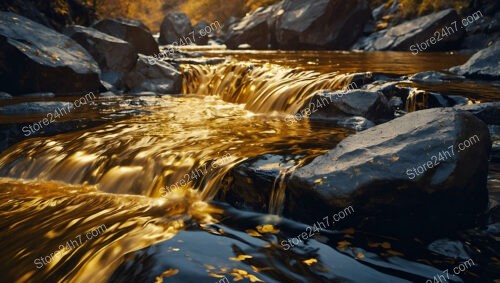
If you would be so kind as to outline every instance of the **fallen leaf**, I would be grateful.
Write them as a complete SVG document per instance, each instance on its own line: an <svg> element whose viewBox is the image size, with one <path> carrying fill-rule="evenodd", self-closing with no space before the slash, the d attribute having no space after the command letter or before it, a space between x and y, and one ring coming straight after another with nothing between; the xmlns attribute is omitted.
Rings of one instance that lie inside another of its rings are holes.
<svg viewBox="0 0 500 283"><path fill-rule="evenodd" d="M312 259L304 260L302 261L309 266L311 266L313 264L318 262L318 260L314 258L310 258Z"/></svg>
<svg viewBox="0 0 500 283"><path fill-rule="evenodd" d="M253 257L249 255L245 255L241 254L242 255L238 255L235 259L234 257L229 258L230 260L235 261L243 261L247 259L251 258Z"/></svg>
<svg viewBox="0 0 500 283"><path fill-rule="evenodd" d="M280 232L280 230L279 229L275 229L273 225L269 224L267 224L265 225L256 227L259 232L262 233L269 233L276 234Z"/></svg>

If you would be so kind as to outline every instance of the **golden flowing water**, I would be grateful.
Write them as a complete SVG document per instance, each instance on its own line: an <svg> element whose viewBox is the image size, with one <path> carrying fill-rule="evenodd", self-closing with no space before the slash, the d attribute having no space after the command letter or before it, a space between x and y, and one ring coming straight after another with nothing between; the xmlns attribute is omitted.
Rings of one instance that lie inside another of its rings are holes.
<svg viewBox="0 0 500 283"><path fill-rule="evenodd" d="M351 85L354 78L366 78L367 80L371 77L371 73L361 74L340 74L333 72L323 74L313 71L306 71L298 69L291 69L267 63L261 66L247 63L235 63L231 62L220 65L213 66L207 65L190 65L184 66L183 71L186 77L183 86L183 93L220 96L225 101L245 104L245 108L254 112L261 113L284 112L290 114L294 114L298 112L305 102L309 100L317 90L336 90L348 88L357 88L355 82Z"/></svg>
<svg viewBox="0 0 500 283"><path fill-rule="evenodd" d="M326 123L291 120L292 115L319 89L343 89L353 81L353 73L370 71L370 64L364 70L359 60L367 55L349 54L351 60L358 58L347 71L330 63L313 63L309 57L330 58L331 53L288 53L279 55L264 52L251 55L233 54L233 56L254 56L214 66L184 65L183 97L145 97L124 99L118 105L143 105L151 114L111 123L91 129L43 138L28 139L11 147L0 155L0 243L2 264L0 270L2 282L106 282L123 262L127 261L131 253L171 239L190 227L207 227L217 222L214 218L224 212L208 204L223 187L224 176L239 163L262 154L279 154L295 158L295 165L288 169L283 169L276 179L268 206L271 214L280 214L285 194L285 176L312 158L330 149L352 132ZM107 228L96 236L53 255L63 245L101 227ZM291 264L285 267L280 263L273 268L313 277L300 265ZM231 272L221 268L219 273L236 278L259 274L260 269L253 267L246 273ZM196 267L203 274L216 280L213 269L201 262ZM166 268L159 273L166 278L183 271ZM51 261L37 269L36 260L44 260L48 255ZM258 250L266 254L273 245L266 242ZM290 275L282 277L292 282L300 275ZM429 58L420 71L435 63ZM447 60L459 62L464 60L458 55ZM274 230L262 226L258 232ZM294 254L300 262L308 258ZM275 258L286 258L292 256L280 254ZM318 278L323 278L323 271L318 271ZM375 56L374 61L388 59ZM212 231L213 234L223 234L220 230ZM269 64L269 56L277 64ZM406 54L405 60L415 60ZM186 272L197 273L188 268ZM262 62L254 59L261 56ZM339 60L339 64L350 64Z"/></svg>

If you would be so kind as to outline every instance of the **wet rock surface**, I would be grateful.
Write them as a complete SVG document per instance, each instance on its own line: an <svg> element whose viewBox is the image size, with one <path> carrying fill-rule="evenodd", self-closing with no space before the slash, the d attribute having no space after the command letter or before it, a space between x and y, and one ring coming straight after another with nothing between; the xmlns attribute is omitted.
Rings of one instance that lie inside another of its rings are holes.
<svg viewBox="0 0 500 283"><path fill-rule="evenodd" d="M384 95L378 92L373 92L362 90L354 90L350 91L318 91L309 102L304 104L303 108L298 113L304 113L311 112L310 117L315 118L320 118L348 116L361 116L373 121L378 121L391 119L393 115L387 100Z"/></svg>
<svg viewBox="0 0 500 283"><path fill-rule="evenodd" d="M94 29L80 26L71 26L65 30L65 34L72 38L87 50L93 57L99 65L101 69L101 79L114 85L119 86L121 85L123 76L129 72L135 65L138 57L137 51L134 46L123 40L106 34Z"/></svg>
<svg viewBox="0 0 500 283"><path fill-rule="evenodd" d="M152 57L145 56L140 54L136 64L132 70L128 74L125 78L125 84L132 92L150 91L162 94L176 94L181 93L182 81L182 75L171 65L169 63L157 60Z"/></svg>
<svg viewBox="0 0 500 283"><path fill-rule="evenodd" d="M351 223L369 229L384 229L388 231L409 233L419 229L418 223L426 223L427 227L436 227L437 231L443 228L447 218L460 216L462 220L460 225L472 224L474 215L485 211L487 202L486 179L491 142L488 130L484 123L467 112L445 109L430 109L408 114L402 117L351 136L339 143L336 148L293 173L288 182L285 215L304 220L320 219L320 215L316 214L307 207L312 204L317 211L331 211L340 210L351 205L363 216L357 219L350 218ZM473 149L459 150L456 145L477 136ZM399 119L407 128L393 127ZM420 166L428 166L425 170L411 171ZM450 154L452 145L455 154ZM450 151L447 155L443 156L445 151Z"/></svg>
<svg viewBox="0 0 500 283"><path fill-rule="evenodd" d="M347 49L358 38L370 16L370 12L368 8L368 1L362 0L351 1L349 2L333 0L305 1L297 0L288 0L283 3L282 11L279 11L276 23L276 33L277 47L287 49L306 49L310 48L341 49Z"/></svg>
<svg viewBox="0 0 500 283"><path fill-rule="evenodd" d="M441 36L441 31L443 27L448 26L455 21L459 23L460 19L456 12L452 9L448 9L402 23L392 28L375 33L366 38L362 38L354 47L355 49L368 50L387 50L410 51L418 52L417 44L427 41L426 51L432 51L447 50L458 47L459 42L465 33L460 29L448 36L444 37ZM434 43L428 41L435 36ZM437 33L439 33L439 41Z"/></svg>
<svg viewBox="0 0 500 283"><path fill-rule="evenodd" d="M103 19L93 25L92 27L102 32L121 39L131 44L140 53L147 55L154 55L159 53L159 48L158 44L154 39L149 29L141 22L137 20L123 19Z"/></svg>
<svg viewBox="0 0 500 283"><path fill-rule="evenodd" d="M0 58L0 83L5 91L14 94L41 92L53 92L57 94L80 94L86 92L99 90L100 84L99 78L100 70L96 62L88 52L73 40L66 36L14 13L0 12L0 19L3 23L0 27L0 46L2 54Z"/></svg>
<svg viewBox="0 0 500 283"><path fill-rule="evenodd" d="M500 41L497 41L491 46L476 53L463 65L451 68L450 71L457 73L468 78L477 79L485 79L500 80Z"/></svg>
<svg viewBox="0 0 500 283"><path fill-rule="evenodd" d="M169 13L163 20L160 27L160 32L159 43L163 45L168 44L185 45L191 43L187 42L186 44L181 44L181 39L183 43L188 38L192 38L193 30L189 17L184 13Z"/></svg>

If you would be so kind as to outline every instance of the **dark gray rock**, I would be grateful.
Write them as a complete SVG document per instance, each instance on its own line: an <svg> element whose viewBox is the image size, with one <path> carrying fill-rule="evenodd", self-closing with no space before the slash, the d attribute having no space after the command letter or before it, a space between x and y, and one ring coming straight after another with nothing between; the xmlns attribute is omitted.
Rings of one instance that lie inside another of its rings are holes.
<svg viewBox="0 0 500 283"><path fill-rule="evenodd" d="M5 12L0 12L0 58L0 84L3 90L15 95L24 93L51 92L58 94L81 94L91 91L98 91L100 87L99 77L100 73L98 65L88 52L73 40L66 36L46 27L16 14Z"/></svg>
<svg viewBox="0 0 500 283"><path fill-rule="evenodd" d="M125 77L125 82L128 88L134 92L150 91L162 94L176 94L181 93L182 83L182 76L180 72L176 70L173 66L166 62L160 61L150 57L139 54L139 57L135 66L129 74Z"/></svg>
<svg viewBox="0 0 500 283"><path fill-rule="evenodd" d="M55 97L55 94L50 92L47 92L43 93L34 93L24 94L18 95L18 97L29 98L51 98Z"/></svg>
<svg viewBox="0 0 500 283"><path fill-rule="evenodd" d="M447 257L457 259L466 260L470 259L470 257L465 250L463 244L459 241L455 241L448 239L439 239L429 244L428 249L433 252L443 255Z"/></svg>
<svg viewBox="0 0 500 283"><path fill-rule="evenodd" d="M278 15L276 23L276 31L277 47L284 49L304 49L313 48L336 49L348 49L358 38L362 32L365 25L371 17L369 8L368 1L364 0L354 0L349 2L337 0L320 0L314 1L292 0L285 0L282 10L278 11Z"/></svg>
<svg viewBox="0 0 500 283"><path fill-rule="evenodd" d="M205 21L201 21L192 27L195 35L195 43L198 45L207 45L210 37L210 34L207 33L208 28L210 27L208 23Z"/></svg>
<svg viewBox="0 0 500 283"><path fill-rule="evenodd" d="M71 26L65 30L65 34L75 40L89 52L97 62L102 72L101 79L115 86L121 86L123 76L129 72L134 66L137 61L138 56L137 51L131 44L121 39L109 35L92 28L77 26Z"/></svg>
<svg viewBox="0 0 500 283"><path fill-rule="evenodd" d="M346 138L328 153L318 157L309 164L295 171L287 182L287 196L285 214L298 219L312 222L322 218L325 211L339 211L349 206L355 209L355 214L339 223L345 225L361 226L368 229L381 230L385 233L411 233L425 230L435 232L459 227L454 225L470 225L477 214L482 212L487 208L488 194L486 187L491 143L487 126L480 120L467 112L450 109L430 109L412 113ZM470 147L461 151L457 148L459 143L475 140ZM399 120L405 126L394 130L394 123ZM449 221L458 217L459 221ZM417 174L412 170L418 168Z"/></svg>
<svg viewBox="0 0 500 283"><path fill-rule="evenodd" d="M478 79L487 79L500 80L500 41L497 41L491 46L476 53L463 65L451 68L450 71L469 78Z"/></svg>
<svg viewBox="0 0 500 283"><path fill-rule="evenodd" d="M468 111L488 125L500 125L500 102L491 102L487 103L475 104L468 105L456 106L455 109L466 111Z"/></svg>
<svg viewBox="0 0 500 283"><path fill-rule="evenodd" d="M245 16L242 20L231 26L227 31L225 43L229 49L237 49L239 46L247 44L250 49L269 49L273 44L274 36L274 28L277 14L282 8L283 3L281 1L280 3L266 7L261 7Z"/></svg>
<svg viewBox="0 0 500 283"><path fill-rule="evenodd" d="M392 119L393 115L387 100L384 95L378 92L374 92L363 90L337 91L327 91L323 90L315 93L311 99L305 103L299 111L300 115L316 118L326 118L352 116L360 116L376 122L382 120Z"/></svg>
<svg viewBox="0 0 500 283"><path fill-rule="evenodd" d="M190 20L188 16L184 13L169 13L163 20L160 27L160 32L159 43L163 45L168 44L175 44L180 46L189 44L193 44L193 28Z"/></svg>
<svg viewBox="0 0 500 283"><path fill-rule="evenodd" d="M9 94L4 92L0 92L0 100L8 99L12 99L12 96Z"/></svg>
<svg viewBox="0 0 500 283"><path fill-rule="evenodd" d="M442 36L442 28L452 26L452 22L456 21L458 28L460 25L460 19L457 13L452 9L448 9L402 23L392 28L375 33L366 38L362 38L359 42L355 44L353 48L365 50L388 50L411 51L415 54L424 51L444 51L459 47L460 40L463 38L464 32L461 28L452 33L448 32L449 36ZM419 49L416 45L427 42L427 47ZM430 40L434 37L435 39L434 43ZM439 31L439 37L437 34Z"/></svg>
<svg viewBox="0 0 500 283"><path fill-rule="evenodd" d="M130 43L139 53L147 55L154 55L159 53L159 48L158 44L154 39L149 29L141 22L137 20L123 19L102 19L91 27L102 32L121 39Z"/></svg>
<svg viewBox="0 0 500 283"><path fill-rule="evenodd" d="M431 71L427 71L425 72L421 72L409 77L409 80L416 82L429 83L442 83L446 81L460 81L465 79L466 78L462 76L458 76L454 74L449 74L441 72Z"/></svg>

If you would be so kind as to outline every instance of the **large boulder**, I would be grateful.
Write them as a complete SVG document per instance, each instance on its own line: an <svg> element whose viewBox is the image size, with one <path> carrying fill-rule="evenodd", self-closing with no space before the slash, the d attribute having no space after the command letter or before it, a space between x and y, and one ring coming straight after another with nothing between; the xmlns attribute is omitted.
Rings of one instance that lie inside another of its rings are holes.
<svg viewBox="0 0 500 283"><path fill-rule="evenodd" d="M181 73L168 63L158 60L154 60L154 58L139 54L139 57L135 66L129 74L125 77L125 82L128 88L134 92L152 91L161 94L177 94L181 93L182 85L182 77Z"/></svg>
<svg viewBox="0 0 500 283"><path fill-rule="evenodd" d="M358 116L364 117L372 121L388 120L392 118L393 114L386 98L382 93L365 90L332 91L324 90L320 90L314 94L310 100L306 101L296 116L306 116L316 118L332 118Z"/></svg>
<svg viewBox="0 0 500 283"><path fill-rule="evenodd" d="M102 72L101 79L111 84L119 86L121 83L123 76L129 72L134 66L137 61L138 56L137 51L131 44L121 39L106 34L94 29L80 26L71 26L65 30L65 34L69 36L76 41L88 51L98 63Z"/></svg>
<svg viewBox="0 0 500 283"><path fill-rule="evenodd" d="M293 0L286 0L278 14L276 25L276 36L278 47L284 49L301 49L314 48L337 49L346 49L350 47L362 32L365 25L370 18L369 2L365 0L344 1L338 0L317 0L313 1Z"/></svg>
<svg viewBox="0 0 500 283"><path fill-rule="evenodd" d="M194 27L193 25L193 29L195 36L195 43L198 45L207 45L209 40L210 34L206 32L211 30L211 28L206 21L199 21Z"/></svg>
<svg viewBox="0 0 500 283"><path fill-rule="evenodd" d="M81 94L93 91L97 92L100 87L100 82L99 78L100 72L98 65L89 53L72 39L51 29L16 14L5 12L0 12L0 69L0 89L13 94L44 92L53 92L57 94Z"/></svg>
<svg viewBox="0 0 500 283"><path fill-rule="evenodd" d="M464 32L460 27L461 23L459 16L452 8L441 11L409 21L403 23L392 28L375 33L371 35L367 38L363 38L355 45L354 49L373 50L388 50L411 51L415 54L426 51L438 51L447 50L459 47L460 40L463 38ZM457 23L457 31L454 30L453 22ZM443 33L443 29L448 32ZM452 28L454 32L451 32Z"/></svg>
<svg viewBox="0 0 500 283"><path fill-rule="evenodd" d="M487 79L500 80L500 41L496 41L493 45L474 54L465 64L455 67L451 68L450 71L454 72L467 77L477 79Z"/></svg>
<svg viewBox="0 0 500 283"><path fill-rule="evenodd" d="M150 30L141 22L137 20L123 19L103 19L93 25L92 27L102 32L121 39L128 42L135 47L138 52L147 55L154 55L159 53L159 47L152 35Z"/></svg>
<svg viewBox="0 0 500 283"><path fill-rule="evenodd" d="M163 45L168 44L174 44L180 45L193 44L193 28L190 20L188 16L184 13L170 13L165 16L162 22L160 28L160 32L159 43Z"/></svg>
<svg viewBox="0 0 500 283"><path fill-rule="evenodd" d="M491 142L487 126L481 121L468 112L454 110L449 108L418 111L356 134L345 139L329 152L316 158L309 164L295 171L288 181L285 214L297 219L313 222L324 217L330 213L352 206L357 212L341 223L387 232L422 231L435 231L470 224L476 215L486 209L488 201L488 193L486 188ZM408 126L393 128L401 123Z"/></svg>
<svg viewBox="0 0 500 283"><path fill-rule="evenodd" d="M266 7L261 7L251 13L247 14L242 20L230 26L227 32L225 43L228 48L235 49L244 44L248 44L253 49L267 49L272 46L275 40L275 25L277 14L282 8L283 3L281 1L280 3Z"/></svg>

